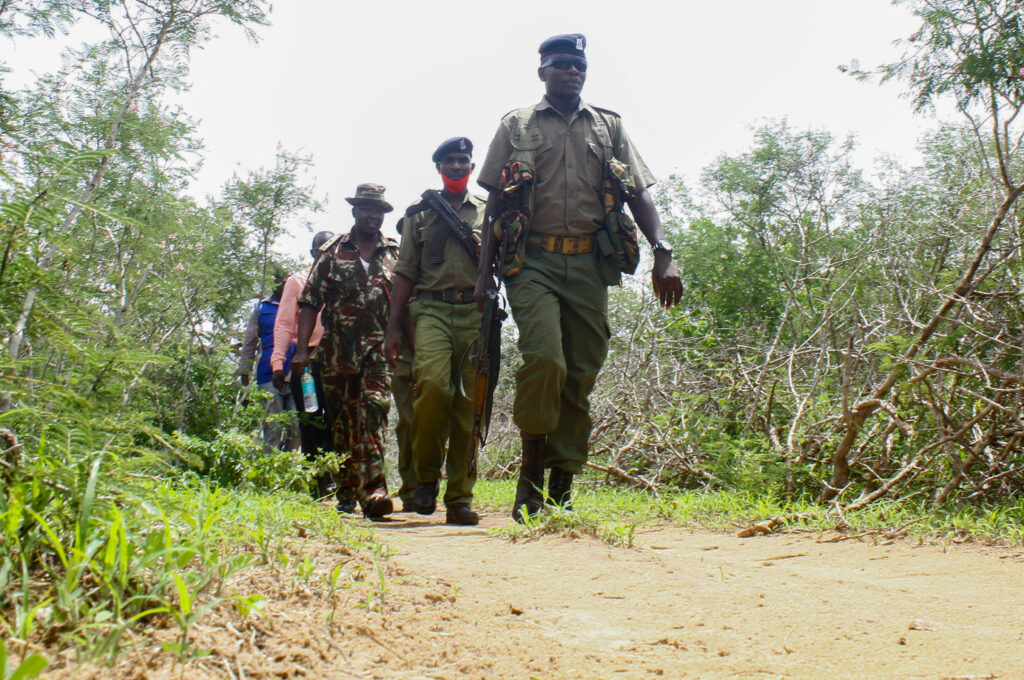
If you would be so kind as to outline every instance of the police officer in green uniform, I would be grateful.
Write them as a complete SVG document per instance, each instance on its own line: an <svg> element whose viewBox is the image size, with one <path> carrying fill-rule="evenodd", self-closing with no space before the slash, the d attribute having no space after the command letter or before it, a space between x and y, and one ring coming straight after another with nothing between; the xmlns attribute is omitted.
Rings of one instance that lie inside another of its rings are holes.
<svg viewBox="0 0 1024 680"><path fill-rule="evenodd" d="M302 371L311 359L306 349L319 310L324 332L313 358L321 364L324 398L332 427L334 451L348 456L336 476L339 511L353 512L357 501L367 518L380 518L393 510L384 475L384 430L389 409L390 369L383 350L384 332L388 316L394 265L398 254L398 244L380 233L385 213L394 209L383 198L384 186L360 183L354 196L346 199L353 207L354 225L348 233L340 234L322 245L300 298L297 349L292 361L293 371Z"/></svg>
<svg viewBox="0 0 1024 680"><path fill-rule="evenodd" d="M634 228L624 212L615 212L615 196L629 208L639 228L654 249L653 286L662 306L679 304L682 283L672 263L672 248L665 239L658 213L646 189L656 181L630 140L617 113L587 104L580 95L587 76L586 39L579 33L552 37L541 44L538 74L546 93L539 103L504 115L477 180L489 193L484 238L475 296L481 301L486 290L496 288L494 273L503 276L511 309L518 328L523 365L517 373L513 418L522 435L522 462L512 516L518 520L543 508L544 469L551 468L547 495L554 504L569 506L572 479L584 467L592 424L588 398L608 351L607 286L619 283L617 264L610 271L607 263L638 258ZM496 271L493 265L500 245L500 259Z"/></svg>
<svg viewBox="0 0 1024 680"><path fill-rule="evenodd" d="M412 448L412 429L414 394L414 384L412 376L412 352L407 342L403 342L400 355L395 359L391 385L398 417L395 429L395 433L398 452L398 471L401 483L396 495L402 502L401 512L412 512L414 509L412 497L416 484Z"/></svg>
<svg viewBox="0 0 1024 680"><path fill-rule="evenodd" d="M471 141L463 136L443 142L431 156L445 188L435 193L452 208L467 229L460 236L425 199L411 206L402 220L402 239L392 294L392 303L385 344L389 358L397 358L401 352L402 311L410 296L409 312L413 329L413 377L417 391L413 407L412 445L417 484L413 497L413 509L426 516L434 512L443 462L447 478L444 496L447 523L475 526L480 518L471 508L475 473L471 473L473 401L460 393L458 381L462 379L465 393L472 394L472 371L461 374L461 361L478 334L481 318L473 294L476 279L479 236L484 217L485 200L466 191L473 168Z"/></svg>

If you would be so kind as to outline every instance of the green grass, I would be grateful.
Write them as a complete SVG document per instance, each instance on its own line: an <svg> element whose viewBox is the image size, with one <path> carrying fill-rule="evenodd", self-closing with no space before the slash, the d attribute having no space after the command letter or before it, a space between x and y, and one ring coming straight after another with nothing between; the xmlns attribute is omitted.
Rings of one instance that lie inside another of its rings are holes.
<svg viewBox="0 0 1024 680"><path fill-rule="evenodd" d="M838 529L850 533L891 531L898 528L902 535L919 538L949 538L999 542L1014 545L1024 544L1024 499L998 506L962 504L934 508L917 498L900 501L881 501L851 513L840 515L830 506L823 506L807 501L791 501L743 492L715 491L683 491L654 494L637 490L588 484L585 475L583 484L574 485L573 512L547 511L522 525L509 524L493 533L515 540L555 533L591 535L614 545L631 545L636 528L665 523L731 533L751 524L778 517L786 521L778 530L823 532ZM476 504L489 512L509 515L515 492L515 480L478 481L475 490Z"/></svg>
<svg viewBox="0 0 1024 680"><path fill-rule="evenodd" d="M21 649L21 659L7 662L12 669L32 658L24 656L33 644L53 650L74 649L80 662L110 662L122 653L126 634L162 617L170 620L180 634L164 648L184 661L205 654L190 644L190 629L217 604L232 603L240 614L258 613L263 596L259 593L234 591L228 584L232 576L258 565L284 565L296 581L308 580L315 566L302 552L301 538L316 537L374 557L385 558L391 553L370 525L342 521L332 509L312 502L308 497L288 492L259 493L225 489L192 476L185 483L123 477L114 463L106 478L103 457L98 455L88 467L89 473L79 484L60 494L28 475L12 480L0 502L0 549L0 640L7 638L6 650Z"/></svg>

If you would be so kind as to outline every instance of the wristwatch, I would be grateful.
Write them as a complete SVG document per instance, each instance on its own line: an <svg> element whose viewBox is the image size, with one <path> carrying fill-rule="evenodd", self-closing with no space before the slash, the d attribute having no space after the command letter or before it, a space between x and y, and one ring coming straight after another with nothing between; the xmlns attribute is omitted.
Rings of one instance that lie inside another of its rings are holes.
<svg viewBox="0 0 1024 680"><path fill-rule="evenodd" d="M671 257L673 250L671 243L664 239L656 241L653 245L653 249L655 252L660 251L667 252Z"/></svg>

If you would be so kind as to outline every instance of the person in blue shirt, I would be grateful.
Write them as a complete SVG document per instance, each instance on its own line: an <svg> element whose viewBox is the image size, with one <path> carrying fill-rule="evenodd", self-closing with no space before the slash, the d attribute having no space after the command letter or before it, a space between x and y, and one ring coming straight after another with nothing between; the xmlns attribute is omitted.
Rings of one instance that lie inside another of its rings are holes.
<svg viewBox="0 0 1024 680"><path fill-rule="evenodd" d="M255 303L249 318L239 356L238 366L235 373L246 388L251 382L252 365L256 362L256 380L258 388L273 395L266 408L263 428L264 450L268 452L272 449L293 450L294 427L285 424L268 422L268 416L296 410L293 396L287 383L282 390L274 386L270 361L274 343L274 325L283 288L287 276L281 271L275 271L275 288L269 296ZM288 372L288 364L295 349L294 344L288 349L284 371Z"/></svg>

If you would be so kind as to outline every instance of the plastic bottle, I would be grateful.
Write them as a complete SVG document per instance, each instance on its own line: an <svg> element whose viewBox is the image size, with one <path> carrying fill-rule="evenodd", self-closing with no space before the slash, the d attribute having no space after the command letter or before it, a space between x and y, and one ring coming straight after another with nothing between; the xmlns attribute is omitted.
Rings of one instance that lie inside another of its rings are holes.
<svg viewBox="0 0 1024 680"><path fill-rule="evenodd" d="M319 406L314 379L306 365L301 380L301 388L305 413L314 413L319 410Z"/></svg>

